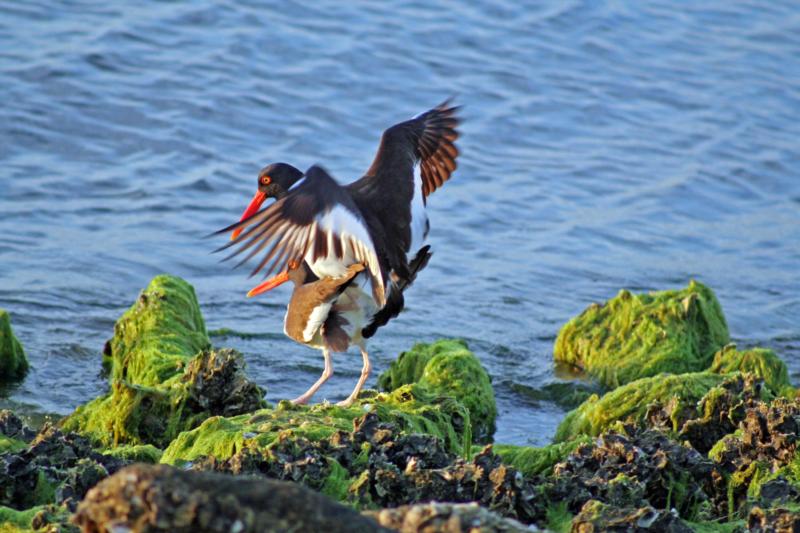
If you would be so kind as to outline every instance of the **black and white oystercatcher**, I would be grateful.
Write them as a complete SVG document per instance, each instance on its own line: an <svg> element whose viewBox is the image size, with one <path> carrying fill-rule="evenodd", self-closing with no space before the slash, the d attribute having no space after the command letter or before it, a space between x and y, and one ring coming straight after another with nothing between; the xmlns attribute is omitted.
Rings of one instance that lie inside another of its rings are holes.
<svg viewBox="0 0 800 533"><path fill-rule="evenodd" d="M351 405L371 371L364 340L403 309L403 292L430 258L429 246L422 246L430 228L425 210L427 197L449 179L456 168L457 109L447 101L433 109L389 128L384 132L374 161L363 177L342 187L321 167L314 165L304 174L287 163L270 164L259 173L257 191L239 222L220 230L217 234L232 232L231 242L219 249L237 247L226 259L248 251L237 266L262 253L260 260L251 273L278 274L247 292L250 297L265 292L291 279L296 283L285 321L285 333L299 342L322 349L325 360L325 370L319 380L294 402L305 404L332 373L330 351L345 351L351 345L359 346L363 359L362 373L353 393L339 405ZM262 203L269 197L277 198L274 203L259 212Z"/></svg>

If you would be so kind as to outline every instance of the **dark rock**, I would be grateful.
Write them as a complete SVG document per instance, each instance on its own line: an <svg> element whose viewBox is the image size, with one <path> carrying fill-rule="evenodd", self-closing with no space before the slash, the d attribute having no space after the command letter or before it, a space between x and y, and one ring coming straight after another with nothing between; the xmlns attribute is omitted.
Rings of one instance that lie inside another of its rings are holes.
<svg viewBox="0 0 800 533"><path fill-rule="evenodd" d="M92 485L129 463L116 458L98 453L92 449L88 440L74 433L64 433L52 426L46 425L30 444L28 448L17 453L7 453L0 455L0 505L4 505L17 509L25 509L36 505L52 503L65 504L72 510Z"/></svg>
<svg viewBox="0 0 800 533"><path fill-rule="evenodd" d="M589 499L617 507L642 507L651 506L659 510L677 509L683 516L702 505L718 508L720 513L727 512L725 494L725 479L714 475L714 466L712 462L692 448L678 444L661 432L627 427L628 434L609 433L602 436L594 444L581 446L564 461L555 466L553 479L544 481L543 488L547 500L566 503L570 512L577 513Z"/></svg>
<svg viewBox="0 0 800 533"><path fill-rule="evenodd" d="M685 422L679 433L680 437L687 439L697 451L706 454L723 437L735 431L740 422L744 419L748 409L753 407L760 400L763 390L763 381L750 374L743 376L738 376L728 379L719 386L711 390L699 403L697 416Z"/></svg>
<svg viewBox="0 0 800 533"><path fill-rule="evenodd" d="M5 409L0 411L0 434L13 439L29 442L36 436L36 432L27 427L22 420L11 411Z"/></svg>
<svg viewBox="0 0 800 533"><path fill-rule="evenodd" d="M213 415L230 416L254 411L263 405L264 391L253 382L249 380L244 371L244 365L242 355L231 349L207 350L189 362L183 380L191 384L186 406L197 412L206 411Z"/></svg>
<svg viewBox="0 0 800 533"><path fill-rule="evenodd" d="M744 419L739 423L739 433L727 436L716 445L709 454L719 466L731 479L729 496L737 507L746 499L750 484L767 472L774 472L790 463L795 456L800 440L800 406L797 401L791 401L780 398L769 403L758 402L747 409Z"/></svg>
<svg viewBox="0 0 800 533"><path fill-rule="evenodd" d="M79 506L73 520L87 533L129 530L140 532L221 532L229 533L303 531L352 532L388 531L372 520L322 495L296 484L256 478L239 478L211 473L187 472L163 465L156 466L139 464L129 467L106 479L90 490Z"/></svg>
<svg viewBox="0 0 800 533"><path fill-rule="evenodd" d="M285 439L275 444L267 451L245 447L227 460L221 461L211 457L195 462L192 468L196 470L211 470L241 474L257 474L276 479L296 481L362 506L391 507L422 502L443 501L459 503L476 501L502 515L531 523L545 511L537 505L534 484L515 469L504 464L499 456L493 454L490 445L469 461L448 452L440 439L424 434L403 434L392 424L379 421L375 413L368 413L355 420L353 432L336 432L330 439L314 442L300 438Z"/></svg>

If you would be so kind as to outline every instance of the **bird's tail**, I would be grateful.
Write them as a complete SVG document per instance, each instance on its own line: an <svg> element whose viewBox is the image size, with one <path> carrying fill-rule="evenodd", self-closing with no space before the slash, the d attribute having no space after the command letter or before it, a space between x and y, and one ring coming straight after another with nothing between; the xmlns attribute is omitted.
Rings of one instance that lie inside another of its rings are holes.
<svg viewBox="0 0 800 533"><path fill-rule="evenodd" d="M388 295L386 304L373 316L369 324L362 329L362 338L369 338L373 336L379 328L385 325L393 318L399 315L404 306L404 298L403 294L404 290L412 284L416 277L417 273L426 267L432 255L429 244L419 250L414 258L408 265L408 275L396 281L392 281Z"/></svg>

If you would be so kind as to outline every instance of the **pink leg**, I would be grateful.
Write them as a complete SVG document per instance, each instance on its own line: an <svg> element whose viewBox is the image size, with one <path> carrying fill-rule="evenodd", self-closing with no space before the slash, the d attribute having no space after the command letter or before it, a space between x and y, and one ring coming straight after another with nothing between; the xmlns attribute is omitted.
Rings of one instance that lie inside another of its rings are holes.
<svg viewBox="0 0 800 533"><path fill-rule="evenodd" d="M361 354L362 354L363 363L361 375L353 391L347 399L337 403L338 406L347 407L351 405L357 398L363 386L371 371L371 366L367 352L364 346L360 345Z"/></svg>
<svg viewBox="0 0 800 533"><path fill-rule="evenodd" d="M332 363L330 353L328 349L324 347L323 351L324 363L324 369L322 375L305 393L291 401L295 404L306 404L323 384L324 384L333 373Z"/></svg>

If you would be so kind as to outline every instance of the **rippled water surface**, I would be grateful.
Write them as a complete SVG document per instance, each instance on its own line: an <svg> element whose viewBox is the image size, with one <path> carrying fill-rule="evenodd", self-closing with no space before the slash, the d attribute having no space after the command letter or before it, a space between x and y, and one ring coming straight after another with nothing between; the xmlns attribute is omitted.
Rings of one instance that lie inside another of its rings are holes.
<svg viewBox="0 0 800 533"><path fill-rule="evenodd" d="M243 295L254 283L207 253L217 244L200 237L237 219L253 192L256 173L265 163L283 160L304 168L319 161L343 183L359 177L369 165L382 130L455 94L465 108L459 172L429 200L434 259L407 296L407 312L376 336L370 346L378 373L415 341L455 335L466 338L493 376L501 412L497 440L540 444L548 441L563 412L548 402L533 403L515 392L515 384L539 386L557 379L551 365L552 345L559 326L591 302L611 297L622 287L639 290L680 287L694 276L716 289L737 343L773 347L789 363L794 381L800 382L800 14L795 2L722 2L701 8L687 2L552 2L533 8L519 3L482 0L468 4L415 2L281 4L277 7L248 3L162 3L3 2L0 11L0 306L8 309L35 368L22 385L5 391L0 403L33 413L64 414L106 389L99 371L99 353L117 318L155 274L168 271L195 285L210 329L226 328L258 335L215 337L214 343L242 350L252 373L274 400L299 394L317 377L323 365L320 354L282 336L283 309L290 289L248 301ZM360 357L353 353L334 359L336 374L318 397L338 399L348 394L360 370Z"/></svg>

